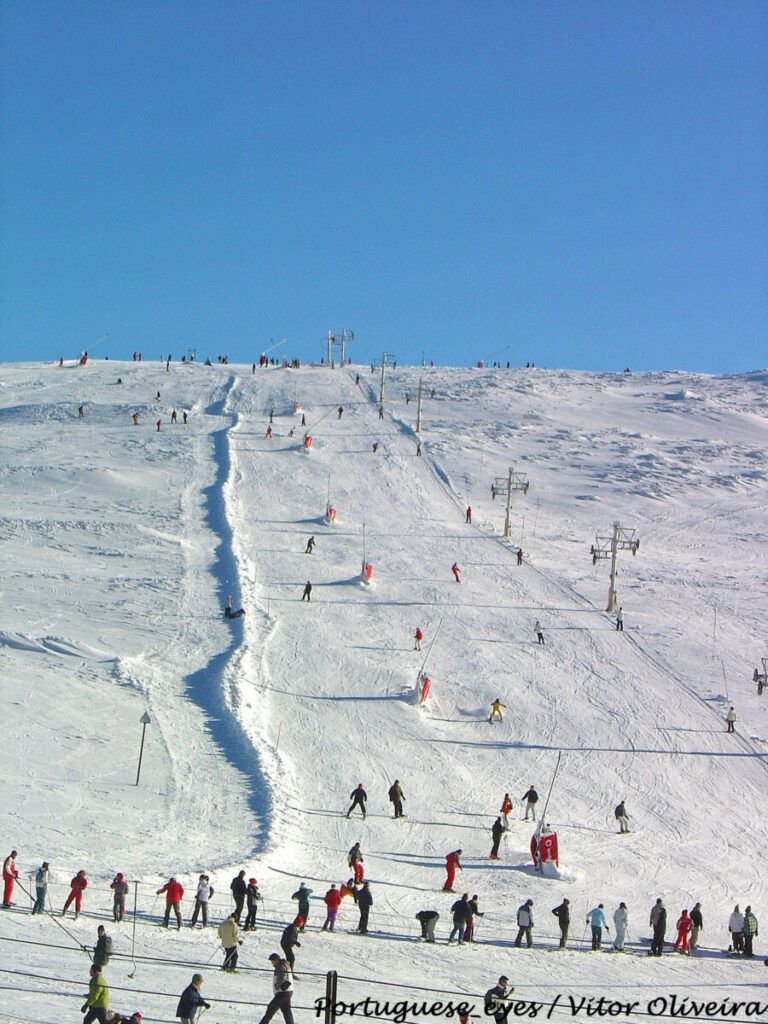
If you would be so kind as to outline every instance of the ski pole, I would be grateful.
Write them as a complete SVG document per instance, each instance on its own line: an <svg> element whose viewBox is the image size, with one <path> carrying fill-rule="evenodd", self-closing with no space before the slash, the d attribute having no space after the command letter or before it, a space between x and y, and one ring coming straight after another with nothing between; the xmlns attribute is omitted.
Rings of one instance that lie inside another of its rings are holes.
<svg viewBox="0 0 768 1024"><path fill-rule="evenodd" d="M580 946L580 950L584 948L585 939L586 941L587 930L589 926L589 921L585 922L585 927Z"/></svg>

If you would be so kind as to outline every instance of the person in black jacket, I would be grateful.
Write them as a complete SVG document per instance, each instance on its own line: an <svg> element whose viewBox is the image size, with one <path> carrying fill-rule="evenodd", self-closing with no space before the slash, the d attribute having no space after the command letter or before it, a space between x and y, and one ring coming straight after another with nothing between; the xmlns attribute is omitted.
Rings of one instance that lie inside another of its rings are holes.
<svg viewBox="0 0 768 1024"><path fill-rule="evenodd" d="M370 909L373 904L373 898L369 887L369 883L366 881L359 892L357 901L360 909L360 918L357 931L361 934L367 934L369 914Z"/></svg>
<svg viewBox="0 0 768 1024"><path fill-rule="evenodd" d="M351 813L357 805L359 806L362 812L363 819L366 819L366 809L365 805L367 800L367 795L361 782L356 789L349 795L352 803L345 816L349 818Z"/></svg>
<svg viewBox="0 0 768 1024"><path fill-rule="evenodd" d="M699 933L703 930L703 919L700 902L697 902L692 910L690 915L692 924L691 934L689 944L689 950L691 955L698 946Z"/></svg>
<svg viewBox="0 0 768 1024"><path fill-rule="evenodd" d="M183 992L181 996L177 1007L176 1016L181 1019L182 1024L192 1024L197 1013L197 1009L200 1005L206 1009L210 1008L210 1004L204 1000L199 991L203 981L203 976L197 973L193 975L191 983Z"/></svg>
<svg viewBox="0 0 768 1024"><path fill-rule="evenodd" d="M239 873L232 881L230 886L235 903L234 917L237 924L240 924L240 918L247 893L247 884L245 881L245 871L243 868Z"/></svg>
<svg viewBox="0 0 768 1024"><path fill-rule="evenodd" d="M514 991L514 986L508 986L508 980L507 976L503 975L499 977L497 985L491 988L485 993L484 1000L484 1007L486 1016L493 1016L497 1024L506 1024L507 1020L507 1010L505 1003Z"/></svg>
<svg viewBox="0 0 768 1024"><path fill-rule="evenodd" d="M432 910L424 910L419 912L415 915L416 919L420 921L422 932L422 938L431 943L435 942L434 930L436 924L439 919L439 913Z"/></svg>
<svg viewBox="0 0 768 1024"><path fill-rule="evenodd" d="M468 902L470 914L467 920L465 934L464 938L465 942L474 942L474 919L485 915L479 911L478 902L479 897L476 893Z"/></svg>
<svg viewBox="0 0 768 1024"><path fill-rule="evenodd" d="M451 910L453 917L453 927L449 936L449 942L453 942L456 935L458 935L458 943L463 945L465 934L467 920L471 913L468 893L464 893L461 898L452 905Z"/></svg>
<svg viewBox="0 0 768 1024"><path fill-rule="evenodd" d="M661 956L663 954L664 938L666 930L667 918L667 913L661 898L658 898L650 914L650 924L653 929L653 936L649 955Z"/></svg>
<svg viewBox="0 0 768 1024"><path fill-rule="evenodd" d="M520 800L526 804L525 815L525 820L528 820L530 811L530 818L535 821L536 819L536 810L535 806L538 801L538 795L533 785L532 785L529 790Z"/></svg>
<svg viewBox="0 0 768 1024"><path fill-rule="evenodd" d="M499 860L498 852L501 839L505 830L500 817L497 818L492 828L492 833L493 843L490 855L490 859Z"/></svg>
<svg viewBox="0 0 768 1024"><path fill-rule="evenodd" d="M293 947L295 946L300 948L301 944L298 939L300 926L304 923L303 918L299 915L296 919L285 928L281 937L281 947L292 971L294 968L295 958L293 952Z"/></svg>
<svg viewBox="0 0 768 1024"><path fill-rule="evenodd" d="M247 914L243 931L255 930L255 925L257 913L257 907L258 901L263 899L258 888L257 879L251 878L246 889L247 910Z"/></svg>
<svg viewBox="0 0 768 1024"><path fill-rule="evenodd" d="M569 900L565 897L561 904L552 910L552 914L558 918L561 935L560 939L559 948L563 950L566 946L568 935L570 919L570 913Z"/></svg>

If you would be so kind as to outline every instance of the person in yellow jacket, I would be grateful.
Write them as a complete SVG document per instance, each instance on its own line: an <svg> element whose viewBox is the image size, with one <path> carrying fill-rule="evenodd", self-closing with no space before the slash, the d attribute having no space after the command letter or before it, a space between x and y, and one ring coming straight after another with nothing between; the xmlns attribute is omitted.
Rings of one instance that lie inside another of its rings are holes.
<svg viewBox="0 0 768 1024"><path fill-rule="evenodd" d="M238 945L242 944L242 940L239 940L239 927L236 918L236 914L233 913L221 923L218 929L218 935L225 952L225 957L222 969L231 972L235 971L238 960Z"/></svg>
<svg viewBox="0 0 768 1024"><path fill-rule="evenodd" d="M496 699L492 704L491 714L489 718L489 722L494 721L495 714L498 714L499 720L503 721L502 709L506 709L506 706L499 700L501 699Z"/></svg>
<svg viewBox="0 0 768 1024"><path fill-rule="evenodd" d="M96 1020L101 1024L107 1024L106 1012L109 1007L109 991L101 972L101 968L94 964L90 970L89 992L81 1012L86 1013L83 1024L89 1024Z"/></svg>

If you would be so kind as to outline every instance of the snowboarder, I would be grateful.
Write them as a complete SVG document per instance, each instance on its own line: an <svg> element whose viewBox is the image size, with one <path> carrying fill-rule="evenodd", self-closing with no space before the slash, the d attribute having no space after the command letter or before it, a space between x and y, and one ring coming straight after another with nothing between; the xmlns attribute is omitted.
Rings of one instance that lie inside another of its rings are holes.
<svg viewBox="0 0 768 1024"><path fill-rule="evenodd" d="M439 919L439 913L433 910L423 910L414 915L421 925L422 937L426 942L435 943L434 929L436 924Z"/></svg>
<svg viewBox="0 0 768 1024"><path fill-rule="evenodd" d="M735 722L737 717L733 706L731 706L726 716L727 730L728 733L732 733L735 732Z"/></svg>
<svg viewBox="0 0 768 1024"><path fill-rule="evenodd" d="M290 966L285 959L281 959L277 953L272 953L268 958L274 970L273 979L273 998L267 1006L264 1014L259 1024L267 1024L279 1010L282 1014L286 1024L294 1024L291 1002L293 992L292 983L292 975Z"/></svg>
<svg viewBox="0 0 768 1024"><path fill-rule="evenodd" d="M446 868L447 876L442 891L453 892L453 886L455 878L455 873L457 868L461 869L460 856L463 851L459 849L448 854L446 858Z"/></svg>
<svg viewBox="0 0 768 1024"><path fill-rule="evenodd" d="M514 987L508 987L508 977L502 974L498 979L498 983L486 992L484 998L484 1008L486 1017L494 1016L495 1024L507 1024L508 1015L510 1007L505 1005L514 991Z"/></svg>
<svg viewBox="0 0 768 1024"><path fill-rule="evenodd" d="M500 811L504 819L505 828L508 828L508 817L512 809L512 802L509 793L505 793L502 805Z"/></svg>
<svg viewBox="0 0 768 1024"><path fill-rule="evenodd" d="M190 926L194 928L197 922L198 916L202 916L202 927L205 928L208 924L208 904L210 899L214 893L214 888L210 885L209 876L205 874L200 874L195 899L195 904L190 923Z"/></svg>
<svg viewBox="0 0 768 1024"><path fill-rule="evenodd" d="M181 1018L181 1024L194 1024L195 1019L198 1015L198 1007L202 1007L207 1010L211 1010L211 1004L204 999L200 992L200 987L203 983L203 974L194 974L193 978L183 991L176 1007L176 1016Z"/></svg>
<svg viewBox="0 0 768 1024"><path fill-rule="evenodd" d="M522 548L519 548L516 553L517 559L517 565L519 566L522 564L523 560L523 553L524 555Z"/></svg>
<svg viewBox="0 0 768 1024"><path fill-rule="evenodd" d="M451 568L453 574L456 582L459 583L460 581L460 573L461 571L455 561Z"/></svg>
<svg viewBox="0 0 768 1024"><path fill-rule="evenodd" d="M662 899L658 898L651 912L649 922L653 930L653 935L649 955L661 956L663 952L664 938L666 930L667 916L666 908L664 907Z"/></svg>
<svg viewBox="0 0 768 1024"><path fill-rule="evenodd" d="M311 597L312 585L309 579L306 583L301 599L301 601L307 600L309 602L311 601Z"/></svg>
<svg viewBox="0 0 768 1024"><path fill-rule="evenodd" d="M629 816L628 815L625 808L625 803L623 799L615 809L615 817L619 823L620 827L620 833L627 833L630 831L628 825Z"/></svg>
<svg viewBox="0 0 768 1024"><path fill-rule="evenodd" d="M398 780L396 779L388 792L388 796L394 807L394 818L399 818L404 816L402 804L405 798Z"/></svg>
<svg viewBox="0 0 768 1024"><path fill-rule="evenodd" d="M729 952L741 953L744 949L744 938L743 934L744 928L744 915L740 911L738 903L729 918L729 923L728 927L731 934L731 947L729 947Z"/></svg>
<svg viewBox="0 0 768 1024"><path fill-rule="evenodd" d="M98 938L94 949L93 964L101 969L107 965L112 952L112 942L111 937L107 934L104 925L99 925L97 929Z"/></svg>
<svg viewBox="0 0 768 1024"><path fill-rule="evenodd" d="M247 892L247 884L245 880L245 870L243 869L231 881L230 888L233 895L235 906L233 915L238 926L240 923L240 919Z"/></svg>
<svg viewBox="0 0 768 1024"><path fill-rule="evenodd" d="M623 608L619 607L617 614L616 621L616 630L623 632L624 630L624 623Z"/></svg>
<svg viewBox="0 0 768 1024"><path fill-rule="evenodd" d="M533 910L533 899L529 899L518 908L517 915L518 933L514 945L519 948L523 937L525 936L528 948L532 948L532 929L534 925Z"/></svg>
<svg viewBox="0 0 768 1024"><path fill-rule="evenodd" d="M496 714L498 713L499 721L503 721L502 709L506 709L506 705L503 704L500 699L497 698L492 704L492 710L489 718L489 722L493 722Z"/></svg>
<svg viewBox="0 0 768 1024"><path fill-rule="evenodd" d="M471 506L468 506L465 513L465 522L470 525L472 521L472 511Z"/></svg>
<svg viewBox="0 0 768 1024"><path fill-rule="evenodd" d="M367 795L361 782L356 789L351 792L350 796L352 803L346 814L348 819L356 806L359 806L362 812L363 819L366 819L366 809L365 805L367 800Z"/></svg>
<svg viewBox="0 0 768 1024"><path fill-rule="evenodd" d="M335 884L332 884L330 888L326 893L324 899L327 909L327 914L326 919L322 927L322 931L333 931L341 900L341 895Z"/></svg>
<svg viewBox="0 0 768 1024"><path fill-rule="evenodd" d="M753 939L758 936L758 922L756 917L752 911L751 906L747 906L745 911L743 929L744 951L744 955L749 958L753 958Z"/></svg>
<svg viewBox="0 0 768 1024"><path fill-rule="evenodd" d="M501 817L497 817L496 821L492 827L492 840L493 838L492 849L490 855L490 859L497 860L499 859L498 853L500 842L505 830L503 823L502 825Z"/></svg>
<svg viewBox="0 0 768 1024"><path fill-rule="evenodd" d="M561 904L552 909L552 914L557 917L560 929L560 936L559 949L565 949L568 936L570 920L570 906L568 898L564 898Z"/></svg>
<svg viewBox="0 0 768 1024"><path fill-rule="evenodd" d="M595 951L601 948L603 927L608 932L608 928L604 913L604 906L601 902L598 906L588 913L586 920L591 926L592 944L592 950Z"/></svg>
<svg viewBox="0 0 768 1024"><path fill-rule="evenodd" d="M360 911L360 917L357 930L359 934L367 934L368 928L368 923L370 910L373 904L373 897L369 887L369 882L365 881L360 892L359 892L357 901Z"/></svg>
<svg viewBox="0 0 768 1024"><path fill-rule="evenodd" d="M256 878L251 878L246 889L246 899L247 913L243 931L251 931L255 930L255 925L258 901L264 899L259 891ZM302 916L301 920L303 925L304 920Z"/></svg>
<svg viewBox="0 0 768 1024"><path fill-rule="evenodd" d="M455 901L451 908L453 916L453 926L448 939L449 943L454 942L454 937L458 935L458 944L463 944L466 930L466 923L470 913L468 893L464 893L458 901Z"/></svg>
<svg viewBox="0 0 768 1024"><path fill-rule="evenodd" d="M75 901L75 919L79 916L82 900L82 895L88 884L85 870L80 870L77 874L71 881L71 890L66 901L62 912L62 916L66 916L67 910L72 902Z"/></svg>
<svg viewBox="0 0 768 1024"><path fill-rule="evenodd" d="M169 927L169 922L171 910L173 910L177 921L177 930L181 929L183 923L180 908L180 901L183 896L184 892L183 886L172 876L167 883L157 891L158 895L166 893L166 905L163 924L164 927Z"/></svg>
<svg viewBox="0 0 768 1024"><path fill-rule="evenodd" d="M41 866L37 871L35 876L36 896L36 900L31 914L41 914L45 912L45 905L46 895L50 878L49 866L49 862L43 862Z"/></svg>
<svg viewBox="0 0 768 1024"><path fill-rule="evenodd" d="M528 820L530 814L530 819L536 821L536 808L535 806L538 801L538 795L533 785L532 784L529 790L521 799L526 804L524 820Z"/></svg>
<svg viewBox="0 0 768 1024"><path fill-rule="evenodd" d="M623 951L626 932L628 925L628 914L626 904L622 901L614 913L613 918L615 933L613 948L618 951Z"/></svg>
<svg viewBox="0 0 768 1024"><path fill-rule="evenodd" d="M682 910L676 925L678 932L674 946L675 950L681 950L684 954L689 954L689 935L692 926L691 919L686 908Z"/></svg>
<svg viewBox="0 0 768 1024"><path fill-rule="evenodd" d="M106 1012L109 1007L109 991L101 973L101 968L93 963L90 969L89 991L84 1005L81 1009L85 1016L82 1024L90 1024L94 1021L99 1021L99 1024L107 1024Z"/></svg>
<svg viewBox="0 0 768 1024"><path fill-rule="evenodd" d="M294 946L300 948L301 944L299 941L299 926L303 923L303 919L299 914L296 919L285 928L282 933L280 943L282 949L292 971L294 970L295 958L293 951Z"/></svg>
<svg viewBox="0 0 768 1024"><path fill-rule="evenodd" d="M538 619L537 618L534 628L534 632L537 638L537 643L541 645L545 644L542 627Z"/></svg>
<svg viewBox="0 0 768 1024"><path fill-rule="evenodd" d="M692 954L697 947L699 935L703 928L703 919L700 902L697 902L693 908L690 915L692 924L691 935L689 943L689 949Z"/></svg>
<svg viewBox="0 0 768 1024"><path fill-rule="evenodd" d="M421 641L423 638L423 634L420 628L417 626L414 636L414 651L421 651Z"/></svg>
<svg viewBox="0 0 768 1024"><path fill-rule="evenodd" d="M238 945L243 943L239 938L239 928L235 913L234 912L219 925L217 933L225 953L222 970L229 972L235 972L238 960Z"/></svg>
<svg viewBox="0 0 768 1024"><path fill-rule="evenodd" d="M110 886L114 893L113 900L113 919L116 923L122 921L124 916L126 896L129 890L129 886L122 872L118 872Z"/></svg>
<svg viewBox="0 0 768 1024"><path fill-rule="evenodd" d="M3 907L7 908L12 906L11 898L13 894L13 890L16 879L20 876L15 862L17 855L17 851L13 849L3 862L3 878L4 884L3 903Z"/></svg>
<svg viewBox="0 0 768 1024"><path fill-rule="evenodd" d="M356 842L350 850L348 854L348 866L353 869L355 883L359 883L363 881L364 874L363 861L363 856L360 847L360 843Z"/></svg>
<svg viewBox="0 0 768 1024"><path fill-rule="evenodd" d="M466 923L466 928L464 938L465 942L474 942L474 928L475 930L474 919L485 915L479 911L478 902L479 898L476 893L469 901L469 907L470 913Z"/></svg>
<svg viewBox="0 0 768 1024"><path fill-rule="evenodd" d="M307 544L305 549L305 553L312 554L315 544L315 539L314 535L308 539Z"/></svg>
<svg viewBox="0 0 768 1024"><path fill-rule="evenodd" d="M299 930L303 932L308 920L310 909L310 897L313 891L306 886L302 881L298 890L292 895L292 899L298 900L298 908L299 914L303 919L303 923Z"/></svg>

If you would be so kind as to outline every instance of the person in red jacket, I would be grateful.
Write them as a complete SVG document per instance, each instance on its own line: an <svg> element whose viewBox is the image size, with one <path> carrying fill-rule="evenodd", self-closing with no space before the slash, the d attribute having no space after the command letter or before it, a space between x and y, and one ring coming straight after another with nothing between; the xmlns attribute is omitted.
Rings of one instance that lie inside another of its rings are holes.
<svg viewBox="0 0 768 1024"><path fill-rule="evenodd" d="M420 628L417 626L414 636L415 643L414 648L415 651L420 651L421 649L420 643L423 638L423 634Z"/></svg>
<svg viewBox="0 0 768 1024"><path fill-rule="evenodd" d="M333 931L341 899L341 894L333 883L324 898L327 908L327 916L321 930L324 931Z"/></svg>
<svg viewBox="0 0 768 1024"><path fill-rule="evenodd" d="M3 906L7 908L11 906L11 899L15 881L18 877L18 870L15 863L17 855L17 850L12 850L10 854L5 860L3 864L3 875L4 885Z"/></svg>
<svg viewBox="0 0 768 1024"><path fill-rule="evenodd" d="M472 520L472 510L470 505L466 508L465 518L466 523L471 524Z"/></svg>
<svg viewBox="0 0 768 1024"><path fill-rule="evenodd" d="M71 880L71 890L66 901L62 912L62 916L66 916L67 910L73 901L75 901L75 918L78 917L81 909L82 895L88 884L85 869L79 871L75 877Z"/></svg>
<svg viewBox="0 0 768 1024"><path fill-rule="evenodd" d="M461 868L460 857L463 851L459 849L448 854L446 858L446 866L447 876L446 881L443 887L443 891L453 892L453 885L455 877L456 867Z"/></svg>
<svg viewBox="0 0 768 1024"><path fill-rule="evenodd" d="M164 927L168 928L171 909L173 909L177 920L177 928L179 931L182 927L182 917L180 909L180 901L183 896L184 892L183 886L172 876L167 883L157 891L158 895L166 893L166 906L164 918Z"/></svg>
<svg viewBox="0 0 768 1024"><path fill-rule="evenodd" d="M461 570L455 562L452 567L452 571L456 582L459 583L460 581L460 577L459 575Z"/></svg>
<svg viewBox="0 0 768 1024"><path fill-rule="evenodd" d="M674 948L677 950L682 947L682 952L689 953L689 934L692 928L692 922L687 909L683 909L680 917L677 922L678 933Z"/></svg>

